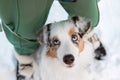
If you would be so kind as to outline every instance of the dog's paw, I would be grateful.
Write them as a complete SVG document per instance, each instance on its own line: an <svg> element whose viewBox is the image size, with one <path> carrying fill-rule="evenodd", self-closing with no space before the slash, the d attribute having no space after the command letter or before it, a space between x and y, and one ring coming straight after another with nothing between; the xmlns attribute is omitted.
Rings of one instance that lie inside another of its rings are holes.
<svg viewBox="0 0 120 80"><path fill-rule="evenodd" d="M99 47L95 49L95 59L99 60L103 60L103 57L106 56L106 51L101 42L100 41L100 46Z"/></svg>
<svg viewBox="0 0 120 80"><path fill-rule="evenodd" d="M24 64L20 65L19 62L17 62L17 73L16 71L17 75L16 73L17 77L17 80L33 80L33 74L30 76L23 74L23 71L21 70L24 70L24 72L27 71L27 73L31 74L31 70L30 72L29 69L32 65L30 64L26 64L22 65Z"/></svg>
<svg viewBox="0 0 120 80"><path fill-rule="evenodd" d="M25 76L21 75L17 75L17 80L26 80Z"/></svg>
<svg viewBox="0 0 120 80"><path fill-rule="evenodd" d="M17 75L17 80L33 80L33 77L29 78L26 77L22 75Z"/></svg>

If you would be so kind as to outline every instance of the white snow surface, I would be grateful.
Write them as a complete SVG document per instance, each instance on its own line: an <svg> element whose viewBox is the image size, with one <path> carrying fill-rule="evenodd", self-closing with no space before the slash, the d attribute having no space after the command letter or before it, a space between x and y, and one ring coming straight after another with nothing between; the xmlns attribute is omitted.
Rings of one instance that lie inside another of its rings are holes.
<svg viewBox="0 0 120 80"><path fill-rule="evenodd" d="M97 4L99 4L100 14L100 21L97 27L96 28L96 32L100 38L107 51L107 56L103 58L105 59L101 61L95 61L94 63L94 67L92 69L94 73L95 71L96 79L94 80L120 80L120 46L120 12L119 7L120 9L120 0L102 0ZM0 32L0 80L16 80L16 60L13 54L12 53L13 47L8 41L5 36L4 32ZM67 19L67 13L66 13L58 2L59 1L54 1L54 2L51 9L48 19L46 23L47 23L64 20L65 19Z"/></svg>

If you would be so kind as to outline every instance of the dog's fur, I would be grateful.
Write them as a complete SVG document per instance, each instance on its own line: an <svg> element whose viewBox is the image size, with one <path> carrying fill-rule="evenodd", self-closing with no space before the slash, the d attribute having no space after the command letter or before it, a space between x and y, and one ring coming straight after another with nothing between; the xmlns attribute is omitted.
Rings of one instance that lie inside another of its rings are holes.
<svg viewBox="0 0 120 80"><path fill-rule="evenodd" d="M68 20L49 24L43 27L37 34L37 38L40 44L40 47L36 54L34 64L33 63L34 69L34 76L33 74L34 80L92 80L93 78L92 73L89 71L90 65L91 64L94 57L99 60L103 58L100 58L105 55L106 55L105 50L103 50L102 56L100 50L105 48L103 48L103 47L101 43L99 44L101 45L96 48L98 49L95 49L91 41L89 39L88 41L87 35L89 34L91 26L91 22L88 20L84 18L75 16ZM99 52L99 54L94 54L94 51Z"/></svg>

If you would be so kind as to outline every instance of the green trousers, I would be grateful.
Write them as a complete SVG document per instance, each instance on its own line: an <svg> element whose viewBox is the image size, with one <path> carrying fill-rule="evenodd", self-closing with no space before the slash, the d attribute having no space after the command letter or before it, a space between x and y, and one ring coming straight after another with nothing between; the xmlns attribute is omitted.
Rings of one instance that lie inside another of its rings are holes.
<svg viewBox="0 0 120 80"><path fill-rule="evenodd" d="M9 41L13 44L15 49L19 54L23 55L27 55L32 53L37 49L39 45L36 39L35 34L39 28L41 28L44 24L48 16L49 11L54 0L0 0L0 17L2 21L2 25L6 35ZM69 2L69 0L63 1L65 0L59 0L60 3L67 12L68 12L69 16L79 15L87 18L91 19L92 23L93 28L94 27L98 24L99 18L99 12L97 2L97 0L76 0L76 2Z"/></svg>

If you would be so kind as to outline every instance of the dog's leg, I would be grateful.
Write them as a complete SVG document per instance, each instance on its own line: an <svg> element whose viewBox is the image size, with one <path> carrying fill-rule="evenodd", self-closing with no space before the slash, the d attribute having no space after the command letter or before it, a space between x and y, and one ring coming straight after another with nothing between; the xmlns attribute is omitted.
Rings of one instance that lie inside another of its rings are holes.
<svg viewBox="0 0 120 80"><path fill-rule="evenodd" d="M103 57L106 56L106 51L101 42L100 41L100 46L96 49L95 50L95 55L96 53L95 58L98 60L102 60Z"/></svg>
<svg viewBox="0 0 120 80"><path fill-rule="evenodd" d="M31 55L22 55L18 54L14 49L13 52L18 62L17 67L17 80L31 80L33 76L33 54Z"/></svg>
<svg viewBox="0 0 120 80"><path fill-rule="evenodd" d="M103 57L106 56L106 51L103 45L94 32L94 35L91 37L92 41L95 51L95 59L100 60L102 60Z"/></svg>
<svg viewBox="0 0 120 80"><path fill-rule="evenodd" d="M102 60L105 55L106 57L106 51L103 45L100 40L99 40L97 36L94 32L95 31L90 31L92 32L88 33L87 37L90 42L92 43L95 50L95 59L100 60Z"/></svg>

